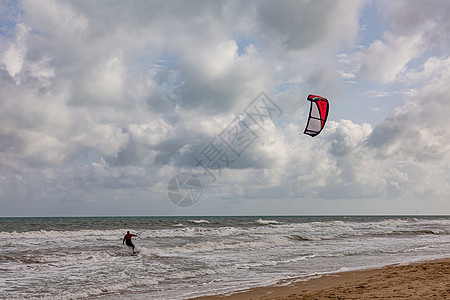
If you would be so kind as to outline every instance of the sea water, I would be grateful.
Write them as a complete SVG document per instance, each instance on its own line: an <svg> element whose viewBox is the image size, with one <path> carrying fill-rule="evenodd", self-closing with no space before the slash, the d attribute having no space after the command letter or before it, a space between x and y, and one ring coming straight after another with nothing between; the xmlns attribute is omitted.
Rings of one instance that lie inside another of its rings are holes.
<svg viewBox="0 0 450 300"><path fill-rule="evenodd" d="M184 299L196 296L231 292L240 289L272 284L282 279L290 279L341 271L371 268L396 263L406 263L450 256L450 217L437 216L429 217L364 216L334 217L318 217L82 217L58 218L0 218L0 299L118 299L128 296L138 299ZM122 245L122 239L127 230L139 235L133 241L139 252L134 256L128 247Z"/></svg>

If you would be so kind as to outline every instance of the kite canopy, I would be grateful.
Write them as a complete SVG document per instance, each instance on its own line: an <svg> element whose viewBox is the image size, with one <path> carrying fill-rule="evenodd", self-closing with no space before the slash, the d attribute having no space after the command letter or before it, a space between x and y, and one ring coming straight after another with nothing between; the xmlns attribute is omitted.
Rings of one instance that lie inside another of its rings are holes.
<svg viewBox="0 0 450 300"><path fill-rule="evenodd" d="M322 130L325 125L329 110L329 104L326 98L320 96L314 95L309 95L307 98L311 103L309 115L306 127L304 133L313 137L319 134Z"/></svg>

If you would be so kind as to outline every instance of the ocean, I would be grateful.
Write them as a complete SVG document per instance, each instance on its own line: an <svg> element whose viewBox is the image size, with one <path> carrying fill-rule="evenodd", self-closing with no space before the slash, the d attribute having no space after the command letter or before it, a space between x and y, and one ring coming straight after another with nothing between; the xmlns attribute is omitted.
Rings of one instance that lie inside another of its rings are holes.
<svg viewBox="0 0 450 300"><path fill-rule="evenodd" d="M450 216L317 216L267 217L252 216L248 217L80 217L0 218L0 299L120 299L126 297L137 299L181 299L210 294L227 293L238 289L269 285L284 279L313 276L334 272L372 268L391 264L450 257ZM133 241L139 252L134 256L128 247L122 245L122 239L127 230L139 235Z"/></svg>

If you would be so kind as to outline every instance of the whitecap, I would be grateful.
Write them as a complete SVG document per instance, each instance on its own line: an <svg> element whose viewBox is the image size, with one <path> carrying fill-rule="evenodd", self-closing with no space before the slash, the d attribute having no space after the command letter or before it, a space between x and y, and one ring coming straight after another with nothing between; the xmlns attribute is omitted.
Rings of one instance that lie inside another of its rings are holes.
<svg viewBox="0 0 450 300"><path fill-rule="evenodd" d="M277 224L281 224L278 221L274 220L269 220L259 219L255 221L256 223L264 225Z"/></svg>
<svg viewBox="0 0 450 300"><path fill-rule="evenodd" d="M207 223L211 223L207 220L201 219L199 220L188 220L188 222L198 224L205 223L209 224Z"/></svg>

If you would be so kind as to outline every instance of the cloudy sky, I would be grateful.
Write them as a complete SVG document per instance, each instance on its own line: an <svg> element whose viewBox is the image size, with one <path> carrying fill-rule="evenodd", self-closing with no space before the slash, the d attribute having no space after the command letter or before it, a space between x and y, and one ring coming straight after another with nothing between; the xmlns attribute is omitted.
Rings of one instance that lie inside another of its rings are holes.
<svg viewBox="0 0 450 300"><path fill-rule="evenodd" d="M136 215L387 214L450 214L450 201L450 2L445 0L377 1L337 0L293 1L98 1L0 0L0 216ZM330 103L329 119L323 132L314 138L302 134L309 108L306 98L311 93L326 97ZM194 195L192 205L174 205L175 178L200 186L202 190L180 187L178 195Z"/></svg>

